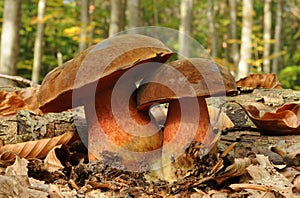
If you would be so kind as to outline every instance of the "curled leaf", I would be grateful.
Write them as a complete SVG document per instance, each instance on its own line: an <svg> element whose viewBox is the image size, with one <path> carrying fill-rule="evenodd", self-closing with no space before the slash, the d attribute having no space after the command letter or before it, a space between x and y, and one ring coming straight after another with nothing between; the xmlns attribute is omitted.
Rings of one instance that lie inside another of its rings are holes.
<svg viewBox="0 0 300 198"><path fill-rule="evenodd" d="M236 84L238 87L257 88L282 88L280 83L278 80L276 75L274 74L252 74L248 76L237 81Z"/></svg>
<svg viewBox="0 0 300 198"><path fill-rule="evenodd" d="M258 162L254 159L250 158L236 158L235 160L234 158L234 163L226 168L223 173L216 177L215 180L218 184L220 184L230 178L231 178L243 175L247 173L247 167L252 164L256 164Z"/></svg>
<svg viewBox="0 0 300 198"><path fill-rule="evenodd" d="M11 91L11 92L0 90L0 116L8 116L15 115L18 110L30 110L37 111L38 107L37 98L36 93L38 89L38 87L29 87L19 90Z"/></svg>
<svg viewBox="0 0 300 198"><path fill-rule="evenodd" d="M227 128L231 128L235 126L234 125L233 123L227 115L220 109L212 106L208 106L208 110L210 118L211 125L215 128L217 128L221 130L223 130Z"/></svg>
<svg viewBox="0 0 300 198"><path fill-rule="evenodd" d="M54 172L60 169L63 169L64 167L64 166L58 156L59 155L65 159L68 157L69 153L68 149L62 145L58 145L51 149L51 150L46 157L44 161L44 168L49 172ZM57 154L58 153L60 154Z"/></svg>
<svg viewBox="0 0 300 198"><path fill-rule="evenodd" d="M262 116L261 117L260 112L255 106L251 105L246 105L242 106L245 111L252 121L258 128L262 129L262 133L276 135L300 134L300 104L290 103L292 104L288 104L284 105L278 109L275 113L271 112L267 112Z"/></svg>
<svg viewBox="0 0 300 198"><path fill-rule="evenodd" d="M46 156L52 148L53 149L56 145L66 144L75 139L79 138L77 133L73 132L67 132L62 135L51 138L43 139L35 141L30 141L21 143L13 144L8 144L1 147L0 148L0 160L5 161L9 161L15 159L16 154L17 155L22 158L42 158Z"/></svg>

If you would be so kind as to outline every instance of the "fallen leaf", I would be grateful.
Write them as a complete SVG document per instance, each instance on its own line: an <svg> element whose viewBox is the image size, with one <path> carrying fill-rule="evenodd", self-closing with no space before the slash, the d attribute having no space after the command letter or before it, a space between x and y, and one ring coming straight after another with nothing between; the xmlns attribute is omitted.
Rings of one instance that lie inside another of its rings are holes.
<svg viewBox="0 0 300 198"><path fill-rule="evenodd" d="M48 195L46 188L48 191L48 185L47 185L40 181L34 180L33 178L29 178L27 174L28 172L27 166L28 162L27 160L22 158L16 157L14 164L6 168L6 172L5 175L0 175L0 196L3 197L33 197L46 198Z"/></svg>
<svg viewBox="0 0 300 198"><path fill-rule="evenodd" d="M237 81L236 84L238 87L253 88L282 88L282 87L275 74L252 74L248 76Z"/></svg>
<svg viewBox="0 0 300 198"><path fill-rule="evenodd" d="M58 186L53 184L50 184L49 189L49 194L51 198L62 198L64 197L61 192Z"/></svg>
<svg viewBox="0 0 300 198"><path fill-rule="evenodd" d="M44 168L49 172L54 172L64 168L64 166L60 160L57 156L57 154L58 152L60 156L65 159L67 158L66 154L67 156L69 153L68 149L63 145L58 145L51 149L47 156L46 157L44 161Z"/></svg>
<svg viewBox="0 0 300 198"><path fill-rule="evenodd" d="M262 129L261 133L263 134L276 135L293 135L300 134L300 102L299 104L291 103L292 104L288 104L284 105L278 109L275 113L271 112L267 112L262 116L261 117L260 112L255 106L251 105L243 105L242 107L255 125L259 128Z"/></svg>
<svg viewBox="0 0 300 198"><path fill-rule="evenodd" d="M8 116L15 115L18 110L31 110L36 112L40 112L38 109L38 105L37 98L36 94L39 88L38 86L36 87L32 87L24 88L22 89L9 92L9 91L0 90L0 116Z"/></svg>
<svg viewBox="0 0 300 198"><path fill-rule="evenodd" d="M1 185L0 191L0 195L3 195L3 197L20 197L29 198L30 196L27 187L29 186L23 186L15 176L6 176L0 175L0 187Z"/></svg>
<svg viewBox="0 0 300 198"><path fill-rule="evenodd" d="M56 145L66 144L75 140L79 139L79 137L77 133L73 132L67 132L62 135L51 138L43 139L35 141L30 141L21 143L13 144L8 144L1 147L0 148L0 161L9 161L15 159L16 155L22 158L42 158L46 156L52 148L53 149Z"/></svg>
<svg viewBox="0 0 300 198"><path fill-rule="evenodd" d="M231 128L235 126L234 125L233 123L227 115L220 109L212 106L208 106L208 110L210 118L211 126L212 124L213 128L219 128L217 129L223 130L227 128Z"/></svg>
<svg viewBox="0 0 300 198"><path fill-rule="evenodd" d="M219 175L215 178L215 181L219 184L223 183L226 180L230 178L231 178L243 175L247 173L247 169L246 169L249 165L257 163L255 159L249 158L235 158L234 161L234 163L226 168L224 172Z"/></svg>
<svg viewBox="0 0 300 198"><path fill-rule="evenodd" d="M276 170L270 162L268 158L269 157L267 157L263 155L256 155L256 158L259 164L247 166L247 170L248 172L252 178L251 183L266 186L275 191L279 193L285 197L293 197L293 191L292 193L293 184L285 177Z"/></svg>
<svg viewBox="0 0 300 198"><path fill-rule="evenodd" d="M22 159L18 157L16 157L16 159L13 165L12 165L8 167L7 168L5 172L6 172L5 175L27 175L28 171L28 170L27 166L28 162L26 159L22 158Z"/></svg>
<svg viewBox="0 0 300 198"><path fill-rule="evenodd" d="M300 192L300 175L298 175L295 179L293 183L295 186L298 192Z"/></svg>

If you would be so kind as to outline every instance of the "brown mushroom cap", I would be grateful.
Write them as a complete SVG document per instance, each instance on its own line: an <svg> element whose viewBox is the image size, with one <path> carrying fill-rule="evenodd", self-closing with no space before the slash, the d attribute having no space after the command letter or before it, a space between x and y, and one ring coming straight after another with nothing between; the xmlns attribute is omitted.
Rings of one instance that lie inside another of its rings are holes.
<svg viewBox="0 0 300 198"><path fill-rule="evenodd" d="M92 84L97 83L100 78L99 83L102 83L100 89L113 84L124 71L138 64L151 61L160 62L164 62L173 54L171 50L166 47L161 41L151 37L135 34L129 34L127 35L121 35L107 39L98 44L87 49L70 61L48 73L43 81L38 95L39 101L39 108L44 112L57 112L69 109L72 107L72 92L75 90L83 90L88 89ZM86 97L84 90L81 97Z"/></svg>
<svg viewBox="0 0 300 198"><path fill-rule="evenodd" d="M155 103L161 103L168 102L171 100L186 97L194 97L196 96L205 97L236 93L236 84L234 78L226 68L209 59L199 58L191 58L189 59L177 60L159 68L158 70L148 77L143 80L139 89L137 97L138 109L145 109L154 104ZM180 72L183 76L182 77L175 75L174 71ZM182 80L183 77L186 81Z"/></svg>

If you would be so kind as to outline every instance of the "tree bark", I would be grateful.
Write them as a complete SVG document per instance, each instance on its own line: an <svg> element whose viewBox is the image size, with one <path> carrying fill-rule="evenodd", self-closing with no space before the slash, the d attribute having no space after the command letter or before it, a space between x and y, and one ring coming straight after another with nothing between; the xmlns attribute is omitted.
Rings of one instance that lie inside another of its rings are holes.
<svg viewBox="0 0 300 198"><path fill-rule="evenodd" d="M250 71L250 68L249 61L251 61L252 46L251 37L252 32L253 16L253 1L251 0L243 0L243 9L242 16L243 14L242 32L242 36L241 40L242 40L240 52L240 59L238 67L238 72L237 79L242 78L248 75Z"/></svg>
<svg viewBox="0 0 300 198"><path fill-rule="evenodd" d="M279 0L277 4L276 19L275 33L274 37L275 39L274 52L274 56L275 56L272 63L272 73L277 73L279 69L280 56L281 46L281 40L282 34L281 36L282 27L283 23L282 25L283 6L283 0Z"/></svg>
<svg viewBox="0 0 300 198"><path fill-rule="evenodd" d="M127 1L128 15L128 27L133 30L130 31L133 33L137 32L132 29L140 26L140 0L129 0Z"/></svg>
<svg viewBox="0 0 300 198"><path fill-rule="evenodd" d="M272 18L271 5L272 0L265 0L264 5L264 30L263 37L264 43L263 62L263 69L264 73L270 73L271 69L270 66L270 61L271 39Z"/></svg>
<svg viewBox="0 0 300 198"><path fill-rule="evenodd" d="M39 83L40 72L41 68L42 50L43 39L44 27L44 21L43 21L45 13L47 0L39 0L38 7L38 15L37 30L35 42L34 51L34 57L32 75L32 81L35 83Z"/></svg>
<svg viewBox="0 0 300 198"><path fill-rule="evenodd" d="M240 56L239 51L239 47L237 41L238 40L237 35L237 23L236 0L229 0L229 4L230 18L230 31L232 43L231 51L232 55L233 62L236 67L238 66L238 64Z"/></svg>
<svg viewBox="0 0 300 198"><path fill-rule="evenodd" d="M121 0L111 0L111 5L110 22L109 33L109 37L114 36L112 35L116 34L121 31L122 27L122 19L123 1Z"/></svg>
<svg viewBox="0 0 300 198"><path fill-rule="evenodd" d="M3 20L1 38L1 44L0 67L0 73L10 75L16 75L16 71L18 55L19 51L19 33L21 18L21 8L22 0L5 0L3 15ZM7 84L13 85L13 82L5 79L0 79L0 85L9 85Z"/></svg>
<svg viewBox="0 0 300 198"><path fill-rule="evenodd" d="M179 28L179 51L178 49L179 58L188 58L190 55L190 42L189 44L191 30L192 10L193 4L193 0L181 0L180 12L180 16L181 20Z"/></svg>
<svg viewBox="0 0 300 198"><path fill-rule="evenodd" d="M217 39L216 29L215 26L213 10L213 4L212 0L208 0L208 9L207 14L209 25L210 34L211 42L211 53L212 57L216 57L218 56Z"/></svg>

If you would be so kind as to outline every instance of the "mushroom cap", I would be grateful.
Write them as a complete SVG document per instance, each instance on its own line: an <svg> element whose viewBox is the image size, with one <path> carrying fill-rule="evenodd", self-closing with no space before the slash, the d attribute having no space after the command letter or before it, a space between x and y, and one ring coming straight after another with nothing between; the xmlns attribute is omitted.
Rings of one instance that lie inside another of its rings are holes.
<svg viewBox="0 0 300 198"><path fill-rule="evenodd" d="M96 83L101 84L100 89L98 85L97 90L102 89L113 84L126 70L141 63L153 61L156 62L165 62L173 53L170 49L165 46L162 42L154 38L142 35L134 34L129 34L112 37L104 40L98 44L87 49L71 60L49 72L44 79L38 94L39 108L44 112L58 112L72 108L72 92L79 89L81 94L78 98L82 98L87 97L88 91L84 92Z"/></svg>
<svg viewBox="0 0 300 198"><path fill-rule="evenodd" d="M192 58L188 59L184 59L175 61L168 64L165 64L149 76L142 81L137 94L137 99L138 109L144 110L156 103L166 103L172 100L187 97L206 97L222 95L229 95L237 91L235 80L228 70L224 67L209 59L199 58Z"/></svg>

